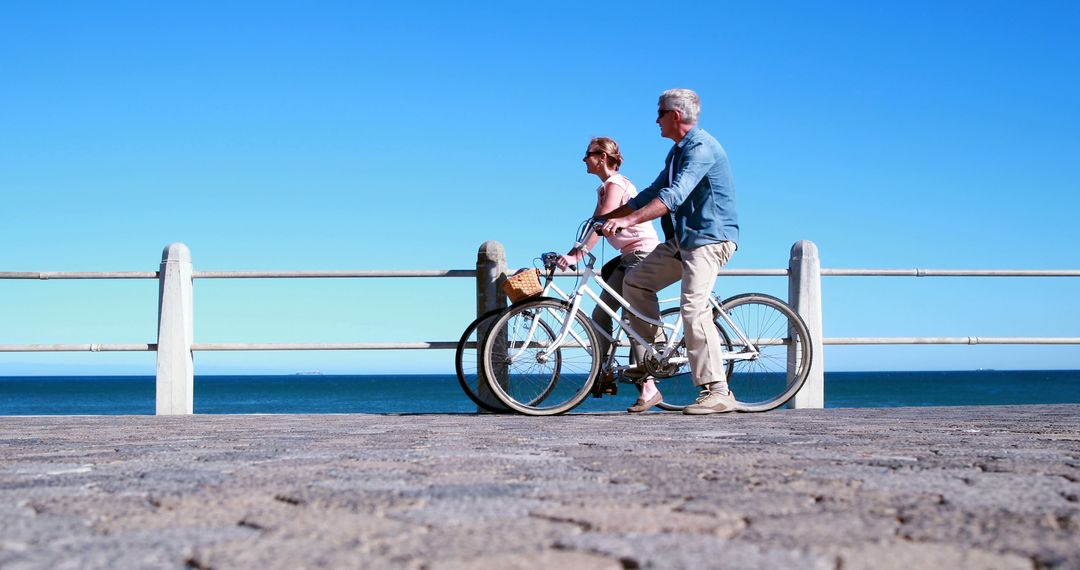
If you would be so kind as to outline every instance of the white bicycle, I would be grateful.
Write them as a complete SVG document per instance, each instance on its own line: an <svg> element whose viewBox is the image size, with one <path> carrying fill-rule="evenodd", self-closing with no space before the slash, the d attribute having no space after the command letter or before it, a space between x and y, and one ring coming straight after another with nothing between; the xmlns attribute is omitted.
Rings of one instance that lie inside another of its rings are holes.
<svg viewBox="0 0 1080 570"><path fill-rule="evenodd" d="M700 391L692 382L684 340L682 320L677 307L662 311L659 320L646 317L609 286L594 269L595 255L586 251L582 273L575 288L568 295L553 284L558 255L550 252L541 256L546 274L543 295L518 302L498 313L488 313L482 327L487 331L474 330L472 344L478 348L475 376L486 383L480 387L507 408L528 415L552 415L566 413L581 403L591 393L596 396L614 392L614 382L636 382L625 374L632 366L620 363L617 354L626 337L645 348L644 362L637 364L655 379L663 395L662 409L679 410L694 402ZM723 344L729 385L742 412L764 412L788 402L803 385L809 373L812 356L809 330L797 313L779 298L759 293L747 293L720 300L714 295L709 299ZM652 342L644 338L618 316L618 307L663 330L663 340ZM614 330L611 334L599 327L580 308L585 297L593 300L614 319ZM594 283L612 296L620 306L613 308L604 303L589 284ZM590 220L578 234L577 248L596 227ZM610 349L602 355L597 338L603 337ZM462 347L459 343L458 368L460 380L462 367ZM544 296L553 293L559 298Z"/></svg>

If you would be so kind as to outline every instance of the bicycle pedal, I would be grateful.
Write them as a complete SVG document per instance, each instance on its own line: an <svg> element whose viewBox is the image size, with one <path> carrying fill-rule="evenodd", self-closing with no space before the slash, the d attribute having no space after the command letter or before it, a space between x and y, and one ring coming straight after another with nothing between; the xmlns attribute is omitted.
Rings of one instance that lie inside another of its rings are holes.
<svg viewBox="0 0 1080 570"><path fill-rule="evenodd" d="M598 383L593 389L591 393L592 397L599 398L605 395L617 395L617 385L601 385Z"/></svg>
<svg viewBox="0 0 1080 570"><path fill-rule="evenodd" d="M603 371L595 383L591 392L593 397L598 398L606 394L611 395L617 395L617 383L614 375L609 371Z"/></svg>

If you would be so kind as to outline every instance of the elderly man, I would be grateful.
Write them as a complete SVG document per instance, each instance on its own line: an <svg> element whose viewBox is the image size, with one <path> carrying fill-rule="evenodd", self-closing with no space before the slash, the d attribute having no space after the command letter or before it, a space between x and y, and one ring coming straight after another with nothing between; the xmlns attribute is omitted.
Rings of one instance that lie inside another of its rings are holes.
<svg viewBox="0 0 1080 570"><path fill-rule="evenodd" d="M687 351L694 383L701 391L696 403L685 408L683 413L696 415L731 411L735 406L734 397L728 387L722 356L723 343L715 326L708 301L720 268L726 264L737 248L738 226L734 193L726 153L716 139L697 126L700 104L699 96L689 89L672 89L660 94L657 120L662 136L676 142L667 156L665 168L653 183L625 205L607 214L602 232L609 236L626 227L663 216L670 216L674 224L674 236L659 246L625 277L623 294L629 303L647 316L659 319L657 292L681 279L680 311L684 322ZM631 316L631 326L645 338L656 338L657 328ZM643 393L640 405L630 408L630 412L642 412L659 403L661 395ZM644 362L644 348L634 347L638 362Z"/></svg>

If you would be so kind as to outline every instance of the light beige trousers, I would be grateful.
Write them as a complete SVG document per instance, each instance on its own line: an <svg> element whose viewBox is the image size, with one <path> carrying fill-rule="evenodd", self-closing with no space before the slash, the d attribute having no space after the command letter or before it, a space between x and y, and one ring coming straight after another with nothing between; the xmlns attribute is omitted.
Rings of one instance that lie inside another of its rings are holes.
<svg viewBox="0 0 1080 570"><path fill-rule="evenodd" d="M628 271L623 283L623 295L630 304L645 316L657 320L660 313L657 292L681 279L680 311L684 322L684 335L694 384L698 386L721 382L720 388L727 388L722 356L723 342L714 324L708 299L714 287L718 272L730 259L736 248L735 244L727 241L703 246L690 250L679 250L676 240L668 240L657 247L639 264ZM631 327L645 338L662 339L659 328L648 324L629 313ZM638 363L644 362L644 347L634 346Z"/></svg>

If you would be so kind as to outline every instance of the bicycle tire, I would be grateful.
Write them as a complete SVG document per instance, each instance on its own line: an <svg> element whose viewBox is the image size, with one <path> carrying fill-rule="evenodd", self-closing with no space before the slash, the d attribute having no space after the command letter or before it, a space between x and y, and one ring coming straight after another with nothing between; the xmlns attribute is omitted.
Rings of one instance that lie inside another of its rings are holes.
<svg viewBox="0 0 1080 570"><path fill-rule="evenodd" d="M734 296L724 300L721 306L748 340L756 346L759 352L754 358L733 360L733 369L728 378L729 387L734 394L737 404L736 410L743 412L765 412L785 404L800 390L809 374L813 356L809 330L800 316L788 305L776 297L759 293L748 293ZM727 330L735 352L749 353L748 347L738 348L743 345L740 335L734 330ZM730 325L721 319L720 325L726 330Z"/></svg>
<svg viewBox="0 0 1080 570"><path fill-rule="evenodd" d="M480 370L481 359L479 355L483 347L483 340L487 332L504 309L499 308L489 311L475 319L466 327L457 344L455 354L455 368L459 384L464 392L480 409L494 413L508 413L513 411L504 405L487 387L485 378Z"/></svg>
<svg viewBox="0 0 1080 570"><path fill-rule="evenodd" d="M482 371L493 394L509 408L527 415L542 416L566 413L578 405L588 396L599 373L600 356L594 349L597 345L595 332L588 318L579 311L575 316L563 344L551 354L544 353L545 341L553 340L561 330L571 305L559 299L541 298L515 304L499 316L484 341ZM537 341L535 335L539 329L546 338Z"/></svg>
<svg viewBox="0 0 1080 570"><path fill-rule="evenodd" d="M689 364L682 364L674 376L656 379L656 383L663 396L663 400L658 404L659 408L669 411L681 411L687 406L695 402L700 393L700 387L694 384ZM733 346L727 331L717 322L715 322L726 352L730 352ZM661 312L661 320L667 322L668 319L677 318L680 313L679 307L671 307ZM724 365L726 378L730 378L733 370L733 361L727 360ZM685 355L685 337L679 339L679 348L676 349L678 354ZM714 322L719 317L714 309Z"/></svg>

